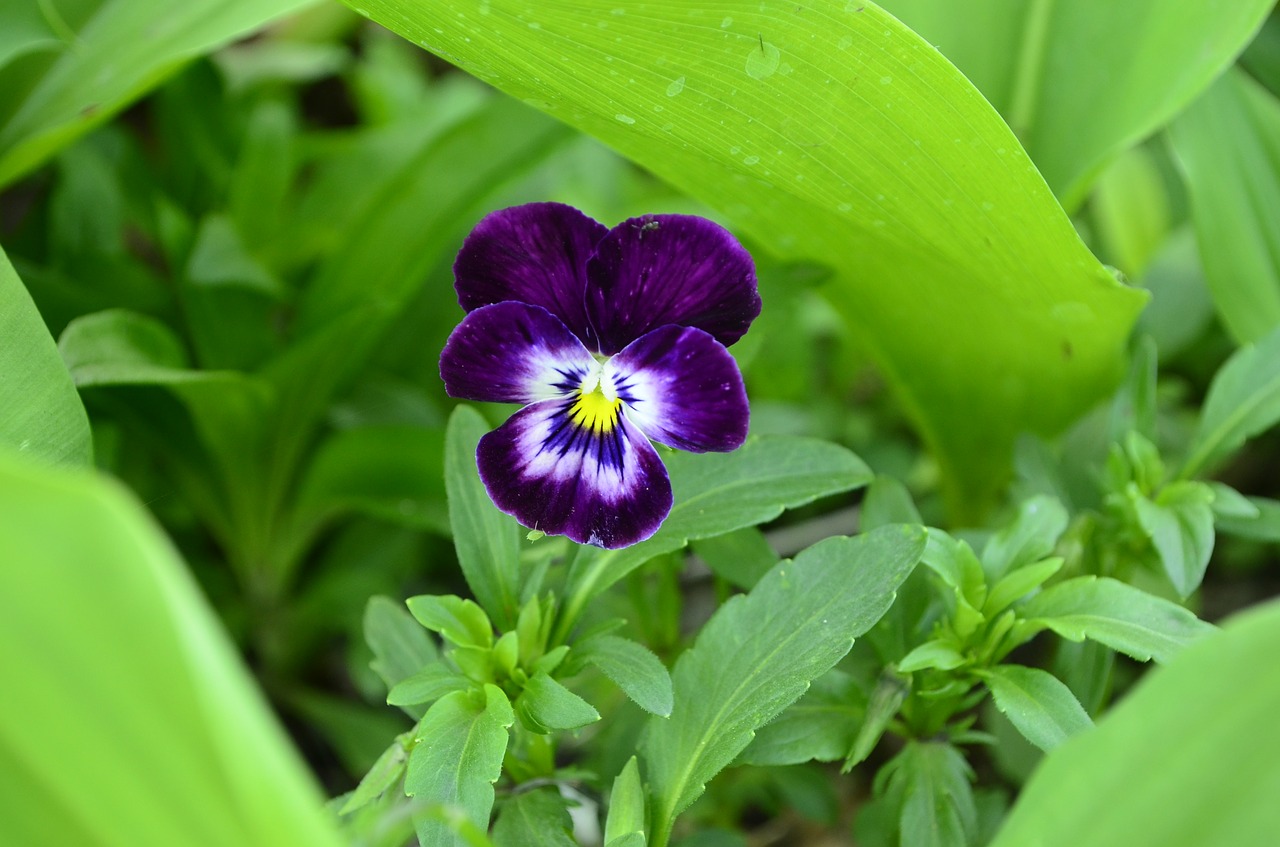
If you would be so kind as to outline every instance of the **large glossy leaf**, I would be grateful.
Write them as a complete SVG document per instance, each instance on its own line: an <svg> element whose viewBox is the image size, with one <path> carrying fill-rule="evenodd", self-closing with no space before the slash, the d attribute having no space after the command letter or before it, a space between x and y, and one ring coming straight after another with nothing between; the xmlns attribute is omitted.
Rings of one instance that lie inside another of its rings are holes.
<svg viewBox="0 0 1280 847"><path fill-rule="evenodd" d="M1213 0L985 0L957 3L950 0L886 0L885 7L919 32L968 75L1010 123L1046 180L1068 208L1074 208L1107 159L1159 128L1212 82L1250 42L1274 0L1240 0L1226 4Z"/></svg>
<svg viewBox="0 0 1280 847"><path fill-rule="evenodd" d="M1169 135L1190 191L1192 212L1207 282L1219 315L1237 342L1257 341L1280 323L1280 232L1274 224L1280 219L1280 101L1242 72L1227 73L1172 124Z"/></svg>
<svg viewBox="0 0 1280 847"><path fill-rule="evenodd" d="M1022 430L1052 431L1076 415L1118 378L1121 345L1144 297L1124 288L1088 253L1009 129L964 78L929 45L871 3L798 4L782 0L711 7L677 0L629 4L551 0L534 5L518 0L414 2L410 0L370 0L358 4L366 14L512 94L589 133L727 216L735 225L782 258L825 262L838 272L828 295L894 385L941 461L956 511L976 513L1007 475L1013 438Z"/></svg>
<svg viewBox="0 0 1280 847"><path fill-rule="evenodd" d="M6 677L0 707L0 843L42 845L184 844L194 847L245 847L303 843L336 847L340 842L323 812L321 796L182 563L142 508L117 485L87 474L39 469L0 454L0 547L6 554L0 573L0 664Z"/></svg>
<svg viewBox="0 0 1280 847"><path fill-rule="evenodd" d="M1224 630L1187 649L1165 667L1155 670L1090 732L1068 741L1048 755L1028 784L993 847L1125 844L1159 844L1163 847L1196 847L1207 844L1259 847L1271 844L1280 825L1280 808L1273 799L1280 794L1280 734L1267 730L1280 707L1280 675L1269 672L1280 640L1280 604L1273 603L1229 622Z"/></svg>
<svg viewBox="0 0 1280 847"><path fill-rule="evenodd" d="M308 4L314 0L197 0L175 4L159 0L105 0L88 18L34 83L28 76L34 71L30 65L15 65L0 70L0 128L0 186L12 181L164 79L186 61L210 51L284 14ZM40 0L10 0L19 5L44 7Z"/></svg>
<svg viewBox="0 0 1280 847"><path fill-rule="evenodd" d="M72 381L44 322L4 252L0 249L0 374L4 375L0 380L0 445L45 461L70 464L89 464L92 456L92 444L87 416Z"/></svg>
<svg viewBox="0 0 1280 847"><path fill-rule="evenodd" d="M855 538L827 538L771 571L749 594L737 596L721 607L701 631L696 644L678 660L673 677L676 704L669 719L652 718L644 750L654 806L652 845L664 847L676 816L701 794L707 781L735 758L750 742L756 731L791 703L848 651L854 639L876 623L892 603L898 586L912 571L924 549L925 535L919 528L889 526Z"/></svg>

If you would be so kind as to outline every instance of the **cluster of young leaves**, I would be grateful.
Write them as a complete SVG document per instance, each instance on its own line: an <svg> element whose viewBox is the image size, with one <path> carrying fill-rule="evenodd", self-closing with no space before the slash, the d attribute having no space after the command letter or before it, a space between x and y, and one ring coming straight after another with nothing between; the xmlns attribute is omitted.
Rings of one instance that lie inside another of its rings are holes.
<svg viewBox="0 0 1280 847"><path fill-rule="evenodd" d="M340 808L353 822L400 807L400 794L413 799L418 839L424 845L464 843L487 830L495 800L494 783L503 779L504 795L492 833L494 844L571 844L567 797L556 787L598 782L601 776L556 766L559 737L601 720L601 712L576 691L588 667L601 673L651 716L639 754L617 774L605 830L606 845L666 845L677 816L701 793L706 782L735 758L758 730L841 658L853 642L890 608L897 587L914 568L924 549L923 530L896 526L856 538L831 538L770 569L751 592L721 606L671 673L643 644L614 633L625 621L585 616L595 598L649 560L684 547L692 539L741 532L791 507L867 484L871 474L855 455L835 445L804 438L757 437L732 455L668 457L676 505L656 537L613 556L558 540L521 541L516 522L492 507L474 471L475 446L488 427L476 411L460 406L450 419L446 444L446 477L455 543L464 574L478 602L453 596L413 596L406 613L389 600L374 599L366 616L366 636L376 656L375 668L389 686L388 702L404 708L418 723L398 739Z"/></svg>

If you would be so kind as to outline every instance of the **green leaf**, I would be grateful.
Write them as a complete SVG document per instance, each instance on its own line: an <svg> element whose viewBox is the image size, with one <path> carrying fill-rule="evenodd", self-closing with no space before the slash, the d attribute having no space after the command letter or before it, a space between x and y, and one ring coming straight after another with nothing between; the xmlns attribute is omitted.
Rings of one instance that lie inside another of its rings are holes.
<svg viewBox="0 0 1280 847"><path fill-rule="evenodd" d="M1131 493L1139 523L1150 539L1173 586L1183 598L1187 597L1200 585L1213 550L1214 539L1213 491L1204 483L1181 481L1170 484L1161 490L1154 502L1135 492Z"/></svg>
<svg viewBox="0 0 1280 847"><path fill-rule="evenodd" d="M967 542L957 540L941 530L928 528L928 545L921 561L939 576L945 584L955 590L957 599L975 612L982 607L987 595L987 587L982 565Z"/></svg>
<svg viewBox="0 0 1280 847"><path fill-rule="evenodd" d="M645 796L636 757L632 756L614 781L609 797L609 806L605 824L603 839L606 846L635 833L640 835L639 847L643 847L646 817L645 808Z"/></svg>
<svg viewBox="0 0 1280 847"><path fill-rule="evenodd" d="M484 611L472 601L451 595L421 595L409 598L406 602L410 612L418 622L431 631L438 632L443 638L461 647L476 647L487 651L493 644L493 627Z"/></svg>
<svg viewBox="0 0 1280 847"><path fill-rule="evenodd" d="M450 417L446 433L444 469L450 521L459 563L472 591L500 629L506 630L514 627L519 609L520 580L519 563L519 526L515 519L500 512L492 502L478 475L475 456L479 439L491 429L478 412L468 406L458 406Z"/></svg>
<svg viewBox="0 0 1280 847"><path fill-rule="evenodd" d="M1074 2L985 0L959 5L941 0L887 0L884 6L924 36L971 78L1008 120L1043 175L1069 210L1076 207L1104 162L1162 126L1225 70L1252 38L1272 5L1271 0L1243 0L1225 9L1212 0L1078 0Z"/></svg>
<svg viewBox="0 0 1280 847"><path fill-rule="evenodd" d="M523 725L531 731L544 734L556 730L572 730L600 720L600 716L594 707L544 672L532 674L514 705Z"/></svg>
<svg viewBox="0 0 1280 847"><path fill-rule="evenodd" d="M882 772L888 775L887 795L899 803L899 823L901 843L913 847L963 847L972 843L977 827L977 813L970 782L973 775L963 754L953 746L947 743L910 741L903 750Z"/></svg>
<svg viewBox="0 0 1280 847"><path fill-rule="evenodd" d="M92 443L88 419L67 370L39 313L4 252L0 249L0 372L6 375L0 382L0 445L41 460L54 463L87 465L92 462Z"/></svg>
<svg viewBox="0 0 1280 847"><path fill-rule="evenodd" d="M834 762L845 756L852 745L866 710L866 696L850 675L838 669L833 669L815 680L809 690L775 719L762 727L740 757L741 763L769 766L798 764L810 761Z"/></svg>
<svg viewBox="0 0 1280 847"><path fill-rule="evenodd" d="M1206 844L1260 847L1271 844L1280 825L1280 811L1272 799L1280 794L1280 734L1258 729L1269 726L1280 708L1280 675L1261 671L1272 666L1280 639L1280 604L1272 603L1231 620L1223 629L1186 650L1166 666L1152 671L1090 732L1054 750L1043 761L1020 796L992 847L1151 844L1167 847L1199 847Z"/></svg>
<svg viewBox="0 0 1280 847"><path fill-rule="evenodd" d="M1132 280L1140 277L1169 234L1173 212L1165 178L1152 151L1140 145L1125 152L1107 167L1098 180L1090 202L1090 208L1104 257Z"/></svg>
<svg viewBox="0 0 1280 847"><path fill-rule="evenodd" d="M992 536L984 548L981 557L983 568L989 580L994 583L1010 571L1026 564L1039 561L1051 553L1068 523L1067 510L1056 500L1047 496L1037 496L1021 502L1015 521Z"/></svg>
<svg viewBox="0 0 1280 847"><path fill-rule="evenodd" d="M924 550L925 538L922 529L895 525L854 538L830 537L774 568L749 594L736 596L720 607L701 631L694 646L681 656L674 671L675 705L670 719L651 719L644 750L653 796L653 845L665 847L676 816L701 794L706 783L748 745L757 730L800 696L818 676L830 669L850 649L853 639L876 623L892 603L898 586L912 571Z"/></svg>
<svg viewBox="0 0 1280 847"><path fill-rule="evenodd" d="M1042 750L1051 750L1070 737L1092 727L1093 722L1068 687L1054 676L1040 669L1013 665L998 665L977 674L990 689L997 707L1026 738Z"/></svg>
<svg viewBox="0 0 1280 847"><path fill-rule="evenodd" d="M1170 126L1170 139L1190 193L1192 215L1209 290L1221 319L1233 337L1240 342L1258 342L1280 324L1280 235L1270 223L1280 218L1280 101L1239 70L1226 73Z"/></svg>
<svg viewBox="0 0 1280 847"><path fill-rule="evenodd" d="M307 5L310 0L195 0L179 7L160 0L105 0L95 9L58 56L28 91L9 80L0 90L14 92L0 98L0 136L0 187L40 164L46 157L109 117L191 59L210 52L284 14Z"/></svg>
<svg viewBox="0 0 1280 847"><path fill-rule="evenodd" d="M6 565L0 568L0 663L7 681L0 702L0 796L12 798L0 819L0 844L181 844L193 847L265 847L300 842L325 847L342 843L322 808L322 795L186 567L141 505L115 482L87 473L50 469L0 450L0 546Z"/></svg>
<svg viewBox="0 0 1280 847"><path fill-rule="evenodd" d="M646 711L662 717L670 716L673 704L672 682L666 668L652 652L637 642L610 635L600 635L573 646L574 659L593 665L617 685L638 705Z"/></svg>
<svg viewBox="0 0 1280 847"><path fill-rule="evenodd" d="M494 797L493 783L499 778L508 742L508 728L515 721L511 706L501 690L490 683L482 691L455 692L437 701L426 714L416 730L415 745L411 751L405 781L405 794L424 803L456 807L468 821L483 831L487 830ZM414 815L421 847L462 847L467 841L455 834L447 823L427 814Z"/></svg>
<svg viewBox="0 0 1280 847"><path fill-rule="evenodd" d="M470 686L470 681L442 664L438 663L423 668L396 683L389 692L387 699L388 705L409 706L432 702L450 693Z"/></svg>
<svg viewBox="0 0 1280 847"><path fill-rule="evenodd" d="M898 673L896 669L887 666L881 673L867 702L866 715L851 746L848 747L841 771L846 773L869 756L898 712L911 690L911 678Z"/></svg>
<svg viewBox="0 0 1280 847"><path fill-rule="evenodd" d="M1239 537L1260 541L1273 542L1280 541L1280 501L1264 498L1251 497L1246 499L1257 509L1257 515L1252 518L1219 516L1215 522L1216 530Z"/></svg>
<svg viewBox="0 0 1280 847"><path fill-rule="evenodd" d="M375 657L370 666L386 685L389 690L418 671L437 662L439 658L435 645L425 630L406 610L403 605L383 596L370 597L366 607L363 622L364 637ZM426 709L406 709L413 718L420 718Z"/></svg>
<svg viewBox="0 0 1280 847"><path fill-rule="evenodd" d="M1245 440L1271 428L1280 420L1280 325L1255 344L1248 344L1238 349L1214 376L1204 403L1200 420L1186 459L1178 475L1183 479L1194 477L1223 460L1239 448Z"/></svg>
<svg viewBox="0 0 1280 847"><path fill-rule="evenodd" d="M560 620L559 640L563 641L586 603L654 556L682 548L690 540L712 537L770 520L786 509L806 504L820 497L860 487L872 479L870 471L857 456L843 447L809 437L751 437L742 448L731 453L675 454L664 457L673 487L674 505L664 524L652 538L627 548L607 551L592 547L580 547L570 569L565 592L568 604Z"/></svg>
<svg viewBox="0 0 1280 847"><path fill-rule="evenodd" d="M368 16L507 92L581 129L717 211L781 260L825 263L837 271L826 292L854 334L886 374L940 461L952 505L958 513L979 513L1004 483L1013 438L1025 430L1048 432L1064 425L1110 388L1119 375L1121 345L1144 297L1123 287L1088 253L1004 121L936 50L872 3L804 5L774 0L735 9L727 26L721 9L690 8L686 0L654 0L640 14L604 15L574 5L530 7L521 0L491 0L478 15L471 0L368 0L358 5ZM939 315L967 331L938 333Z"/></svg>
<svg viewBox="0 0 1280 847"><path fill-rule="evenodd" d="M924 669L951 670L965 665L969 660L950 643L945 641L932 640L918 646L896 663L897 670L902 673L910 673Z"/></svg>
<svg viewBox="0 0 1280 847"><path fill-rule="evenodd" d="M714 574L740 589L749 590L780 560L760 530L754 526L744 528L710 538L697 540L691 543L692 550Z"/></svg>
<svg viewBox="0 0 1280 847"><path fill-rule="evenodd" d="M573 838L573 825L564 799L555 787L544 787L518 793L502 804L491 835L494 847L577 847L578 842Z"/></svg>
<svg viewBox="0 0 1280 847"><path fill-rule="evenodd" d="M1009 606L1037 588L1057 573L1063 566L1064 560L1058 556L1040 562L1024 565L1001 579L992 589L981 611L988 619L993 619Z"/></svg>
<svg viewBox="0 0 1280 847"><path fill-rule="evenodd" d="M378 759L343 803L339 813L343 815L349 814L362 808L375 800L394 784L405 771L408 757L404 744L406 737L400 737L395 740Z"/></svg>
<svg viewBox="0 0 1280 847"><path fill-rule="evenodd" d="M1017 609L1020 616L1052 630L1067 639L1078 641L1089 638L1141 661L1153 659L1165 663L1188 644L1214 631L1214 627L1198 619L1189 611L1175 604L1113 579L1085 576L1061 582L1032 597Z"/></svg>
<svg viewBox="0 0 1280 847"><path fill-rule="evenodd" d="M906 486L894 478L878 474L868 487L861 506L859 527L863 531L869 531L892 523L906 523L921 524L922 519Z"/></svg>

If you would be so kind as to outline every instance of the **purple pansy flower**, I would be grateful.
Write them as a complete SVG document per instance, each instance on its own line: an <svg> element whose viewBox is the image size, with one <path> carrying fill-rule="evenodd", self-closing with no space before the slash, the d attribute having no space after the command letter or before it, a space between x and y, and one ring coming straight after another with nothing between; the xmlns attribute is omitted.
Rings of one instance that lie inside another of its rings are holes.
<svg viewBox="0 0 1280 847"><path fill-rule="evenodd" d="M454 266L459 301L468 314L452 333L440 357L440 373L450 396L473 400L527 404L500 427L482 438L477 451L478 471L495 505L528 527L610 549L630 545L653 535L671 509L672 495L669 477L649 439L691 452L729 451L741 446L747 434L749 410L742 377L726 347L741 338L761 309L751 255L724 229L706 219L682 215L652 215L631 219L609 229L566 204L537 203L497 211L484 218L465 240Z"/></svg>

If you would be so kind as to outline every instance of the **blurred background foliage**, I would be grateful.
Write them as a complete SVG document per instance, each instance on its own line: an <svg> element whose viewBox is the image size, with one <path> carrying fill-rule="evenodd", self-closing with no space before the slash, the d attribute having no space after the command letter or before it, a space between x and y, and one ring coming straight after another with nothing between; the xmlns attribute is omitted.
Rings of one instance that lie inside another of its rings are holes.
<svg viewBox="0 0 1280 847"><path fill-rule="evenodd" d="M600 70L574 56L562 81L511 71L533 53L497 49L477 31L458 26L436 44L429 17L450 14L448 2L420 7L433 46L518 96L503 95L336 3L81 0L8 3L0 12L0 234L8 266L0 263L0 368L21 380L5 389L35 413L0 415L0 441L54 463L95 465L125 483L162 525L329 793L349 789L410 721L389 707L360 630L370 596L465 592L451 540L443 477L444 426L452 407L437 379L437 352L461 314L452 296L451 260L462 237L487 210L533 200L567 201L606 223L654 211L702 213L739 229L758 259L765 313L735 350L752 394L753 432L820 436L852 447L877 474L903 482L928 525L1006 520L1050 456L1065 503L1098 505L1097 479L1114 436L1115 404L1098 405L1123 371L1121 348L1138 299L1117 285L1106 330L1097 330L1095 372L1065 385L1050 375L1028 397L1062 399L1052 416L992 399L999 358L950 359L940 371L927 334L953 331L945 312L904 334L880 312L864 317L867 292L904 285L892 263L921 248L908 239L879 258L872 212L823 213L819 240L788 244L769 228L796 210L791 196L725 174L743 169L741 151L711 154L727 172L706 171L614 117L612 103L583 96L581 76ZM1149 437L1170 457L1197 445L1197 416L1215 371L1240 345L1268 339L1280 320L1280 22L1270 3L1202 4L1023 3L954 4L897 0L884 5L960 67L1010 125L982 136L1022 143L1094 256L1151 297L1134 334L1153 338L1159 368ZM763 568L825 534L854 532L856 496L795 510L781 523L694 545L704 562L730 564L690 579L682 554L657 557L608 597L654 650L669 660L715 599L754 582ZM698 843L744 844L735 831L781 815L790 832L831 829L870 788L815 764L735 769L694 808L708 832ZM1208 620L1274 595L1280 520L1268 512L1219 542L1205 587L1194 601ZM1271 432L1234 455L1205 453L1206 469L1249 496L1276 498L1280 442ZM617 773L634 748L642 713L623 703L591 754L599 773ZM1039 755L1002 736L996 753L976 759L992 785L1020 785ZM1028 335L989 310L985 327L963 326L964 348L1014 354ZM1038 273L1012 264L1002 270L1012 302L1032 301ZM977 795L973 831L992 832L1003 802L1000 788ZM903 335L910 357L868 348L866 320L875 336ZM1076 245L1056 230L1039 256L1076 256ZM1041 185L1025 208L1062 214ZM899 767L946 770L927 750ZM577 98L581 114L545 108L554 97ZM965 385L929 388L939 374L967 373ZM734 36L754 45L757 33L738 12ZM967 262L966 279L984 279L984 257ZM719 96L708 82L689 119ZM706 9L714 30L732 3ZM519 36L541 45L546 34L525 26ZM908 284L892 303L921 299ZM68 372L89 415L69 396ZM699 83L681 75L689 102Z"/></svg>

